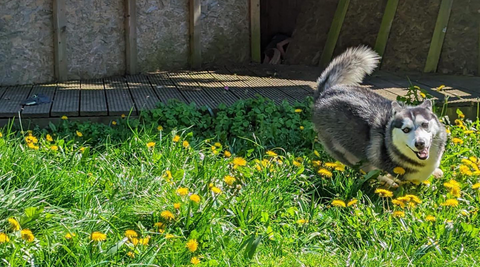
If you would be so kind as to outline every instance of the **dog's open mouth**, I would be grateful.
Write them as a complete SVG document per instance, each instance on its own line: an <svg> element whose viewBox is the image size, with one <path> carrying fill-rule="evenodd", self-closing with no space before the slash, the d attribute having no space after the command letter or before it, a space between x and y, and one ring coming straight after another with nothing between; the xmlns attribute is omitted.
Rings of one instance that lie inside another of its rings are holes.
<svg viewBox="0 0 480 267"><path fill-rule="evenodd" d="M429 156L429 147L427 147L419 151L415 151L409 147L416 155L420 160L426 160Z"/></svg>

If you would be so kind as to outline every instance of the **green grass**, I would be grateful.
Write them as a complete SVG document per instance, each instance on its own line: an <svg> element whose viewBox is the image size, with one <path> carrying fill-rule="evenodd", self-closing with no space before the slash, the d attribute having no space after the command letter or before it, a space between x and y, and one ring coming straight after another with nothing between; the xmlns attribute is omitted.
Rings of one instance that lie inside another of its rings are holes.
<svg viewBox="0 0 480 267"><path fill-rule="evenodd" d="M307 103L273 108L271 103L248 102L239 104L214 118L180 105L167 106L147 114L140 120L121 119L114 125L100 125L65 121L44 129L37 128L31 133L39 142L29 146L25 139L30 133L8 127L0 130L0 229L10 240L0 244L0 265L20 266L189 266L192 257L199 257L201 266L471 266L478 264L480 253L480 222L477 211L480 207L480 191L471 187L480 181L480 174L467 158L480 155L480 123L461 120L449 127L451 133L441 167L446 177L429 180L430 184L408 185L394 191L394 198L381 198L374 192L378 185L353 169L331 170L333 178L321 177L316 171L332 161L315 141ZM393 199L408 194L417 195L421 200L420 204L402 209L392 203ZM30 229L35 237L33 242L23 241L20 231L12 230L8 218L19 220L22 229ZM124 234L129 229L137 231L139 238L150 237L147 245L134 245ZM452 179L460 183L461 195L456 197L443 185ZM357 204L347 207L335 207L330 204L336 199L347 201L358 199ZM97 242L89 239L95 230L106 235L106 240ZM190 239L198 240L198 249L192 253L185 246ZM264 115L266 109L272 115L262 117L266 124L258 125L253 116ZM458 207L443 206L445 199L458 199ZM233 166L237 156L246 159L246 166ZM176 217L167 221L160 215L167 209ZM189 196L180 196L176 190L181 187L188 188ZM232 186L224 182L226 174L236 179ZM189 199L190 194L198 194L201 202L195 203ZM404 211L405 218L393 217L393 211ZM221 195L212 192L212 186L221 188ZM436 222L425 221L427 215L435 216ZM453 144L453 137L460 138L464 143ZM182 114L198 119L193 123ZM70 240L65 237L68 232L75 235ZM173 141L175 134L181 136L177 143ZM156 128L159 124L165 127L161 132ZM53 137L53 141L46 140L47 133ZM174 209L174 203L180 203L180 209ZM240 109L246 110L243 114L235 114ZM58 146L57 151L51 149L52 144ZM153 147L146 146L150 142L156 142ZM165 224L159 231L158 222ZM295 108L301 108L302 112L295 113ZM225 157L225 150L233 154ZM186 149L183 141L189 141Z"/></svg>

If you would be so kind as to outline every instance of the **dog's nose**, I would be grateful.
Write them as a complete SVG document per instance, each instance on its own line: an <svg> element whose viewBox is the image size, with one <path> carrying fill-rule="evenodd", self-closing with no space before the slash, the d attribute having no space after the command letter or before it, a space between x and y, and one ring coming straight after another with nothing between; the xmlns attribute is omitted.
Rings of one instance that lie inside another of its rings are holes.
<svg viewBox="0 0 480 267"><path fill-rule="evenodd" d="M421 140L419 140L415 142L415 147L418 149L423 149L425 146L425 141Z"/></svg>

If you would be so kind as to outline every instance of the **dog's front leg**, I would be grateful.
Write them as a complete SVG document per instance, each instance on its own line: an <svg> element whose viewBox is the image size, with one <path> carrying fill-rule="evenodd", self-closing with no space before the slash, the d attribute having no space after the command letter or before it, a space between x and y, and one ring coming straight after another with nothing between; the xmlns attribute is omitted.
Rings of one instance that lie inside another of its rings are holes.
<svg viewBox="0 0 480 267"><path fill-rule="evenodd" d="M399 186L399 184L395 181L395 177L389 174L385 175L381 175L377 178L379 182L383 182L382 183L390 188L398 188Z"/></svg>
<svg viewBox="0 0 480 267"><path fill-rule="evenodd" d="M432 173L434 177L438 179L439 178L443 177L444 173L443 172L440 168L436 168L433 173Z"/></svg>

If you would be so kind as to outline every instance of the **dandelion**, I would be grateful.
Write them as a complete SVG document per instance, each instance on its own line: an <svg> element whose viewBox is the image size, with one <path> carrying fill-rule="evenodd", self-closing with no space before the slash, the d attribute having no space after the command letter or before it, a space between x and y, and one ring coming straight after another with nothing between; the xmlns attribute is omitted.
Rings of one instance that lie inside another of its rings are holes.
<svg viewBox="0 0 480 267"><path fill-rule="evenodd" d="M10 227L13 231L17 231L20 230L20 225L18 221L13 218L9 218L8 221L10 223Z"/></svg>
<svg viewBox="0 0 480 267"><path fill-rule="evenodd" d="M34 236L32 232L30 232L32 231L28 229L25 229L21 230L21 238L27 241L28 242L33 242L34 240Z"/></svg>
<svg viewBox="0 0 480 267"><path fill-rule="evenodd" d="M187 188L181 187L177 189L176 192L177 194L181 196L185 196L189 193L189 189Z"/></svg>
<svg viewBox="0 0 480 267"><path fill-rule="evenodd" d="M58 146L57 145L53 145L49 148L54 151L58 151Z"/></svg>
<svg viewBox="0 0 480 267"><path fill-rule="evenodd" d="M159 125L157 128L158 131L163 131L163 127Z"/></svg>
<svg viewBox="0 0 480 267"><path fill-rule="evenodd" d="M441 85L435 89L438 91L441 91L444 87L445 89L445 85Z"/></svg>
<svg viewBox="0 0 480 267"><path fill-rule="evenodd" d="M392 214L393 217L401 218L405 217L405 213L402 211L394 211Z"/></svg>
<svg viewBox="0 0 480 267"><path fill-rule="evenodd" d="M199 195L197 194L192 194L189 199L194 202L198 204L199 203L201 199Z"/></svg>
<svg viewBox="0 0 480 267"><path fill-rule="evenodd" d="M295 109L295 113L301 113L302 111L302 109Z"/></svg>
<svg viewBox="0 0 480 267"><path fill-rule="evenodd" d="M393 199L395 200L392 200L392 203L397 206L400 206L401 208L405 208L406 205L405 202L402 201L397 199Z"/></svg>
<svg viewBox="0 0 480 267"><path fill-rule="evenodd" d="M480 183L477 183L472 185L472 189L476 190L480 189Z"/></svg>
<svg viewBox="0 0 480 267"><path fill-rule="evenodd" d="M0 132L0 138L4 137L3 136L2 132Z"/></svg>
<svg viewBox="0 0 480 267"><path fill-rule="evenodd" d="M30 135L26 137L25 136L25 140L27 144L36 144L38 143L38 139L35 137L31 135Z"/></svg>
<svg viewBox="0 0 480 267"><path fill-rule="evenodd" d="M472 157L469 157L469 160L474 163L477 163L478 159L478 158L474 156L470 156Z"/></svg>
<svg viewBox="0 0 480 267"><path fill-rule="evenodd" d="M236 179L233 177L229 175L228 175L224 177L224 181L227 185L231 186L235 183Z"/></svg>
<svg viewBox="0 0 480 267"><path fill-rule="evenodd" d="M376 189L375 192L376 193L380 195L382 197L391 197L393 196L393 192L390 191L385 189Z"/></svg>
<svg viewBox="0 0 480 267"><path fill-rule="evenodd" d="M167 180L171 180L173 176L172 175L171 171L170 170L166 170L164 176Z"/></svg>
<svg viewBox="0 0 480 267"><path fill-rule="evenodd" d="M129 256L131 258L135 258L135 253L131 251L130 250L127 254L127 256Z"/></svg>
<svg viewBox="0 0 480 267"><path fill-rule="evenodd" d="M458 206L459 203L458 200L454 199L447 199L444 203L440 204L443 206L447 206L454 207Z"/></svg>
<svg viewBox="0 0 480 267"><path fill-rule="evenodd" d="M426 97L426 95L425 94L421 92L421 94L420 92L421 97L425 99Z"/></svg>
<svg viewBox="0 0 480 267"><path fill-rule="evenodd" d="M300 224L305 224L309 222L309 221L304 219L301 219L297 220L297 223Z"/></svg>
<svg viewBox="0 0 480 267"><path fill-rule="evenodd" d="M83 135L80 131L76 131L76 134L78 137L82 137Z"/></svg>
<svg viewBox="0 0 480 267"><path fill-rule="evenodd" d="M197 243L196 239L193 239L189 240L186 244L186 246L190 252L195 252L197 250L198 246L198 241Z"/></svg>
<svg viewBox="0 0 480 267"><path fill-rule="evenodd" d="M436 221L436 217L435 217L431 215L427 215L425 218L426 221L431 222L435 222Z"/></svg>
<svg viewBox="0 0 480 267"><path fill-rule="evenodd" d="M4 243L8 243L10 240L8 236L4 233L0 233L0 244Z"/></svg>
<svg viewBox="0 0 480 267"><path fill-rule="evenodd" d="M200 259L199 258L195 256L196 257L192 257L190 261L191 264L196 265L200 263Z"/></svg>
<svg viewBox="0 0 480 267"><path fill-rule="evenodd" d="M165 237L167 239L171 239L175 237L173 234L166 234Z"/></svg>
<svg viewBox="0 0 480 267"><path fill-rule="evenodd" d="M221 194L222 192L222 190L220 188L213 186L211 189L212 192L216 194Z"/></svg>
<svg viewBox="0 0 480 267"><path fill-rule="evenodd" d="M93 241L105 241L106 239L106 234L104 234L100 232L97 231L92 233L90 239Z"/></svg>
<svg viewBox="0 0 480 267"><path fill-rule="evenodd" d="M174 202L173 207L178 210L179 208L180 210L181 204L182 203L175 203Z"/></svg>
<svg viewBox="0 0 480 267"><path fill-rule="evenodd" d="M64 115L64 116L61 117L62 120L68 120L68 117Z"/></svg>
<svg viewBox="0 0 480 267"><path fill-rule="evenodd" d="M175 135L173 139L173 142L178 142L180 140L180 136L179 135Z"/></svg>
<svg viewBox="0 0 480 267"><path fill-rule="evenodd" d="M148 236L144 238L140 238L138 241L139 244L145 246L147 246L149 242L150 238L150 236Z"/></svg>
<svg viewBox="0 0 480 267"><path fill-rule="evenodd" d="M139 239L137 238L132 238L128 240L135 246L137 246L139 242Z"/></svg>
<svg viewBox="0 0 480 267"><path fill-rule="evenodd" d="M171 212L167 210L163 211L162 211L160 215L160 216L166 220L174 220L175 218L174 214Z"/></svg>
<svg viewBox="0 0 480 267"><path fill-rule="evenodd" d="M293 161L293 165L298 167L301 166L301 163L295 160Z"/></svg>
<svg viewBox="0 0 480 267"><path fill-rule="evenodd" d="M117 123L114 119L112 122L112 125L117 125Z"/></svg>
<svg viewBox="0 0 480 267"><path fill-rule="evenodd" d="M127 117L126 116L125 114L121 114L121 118L123 119Z"/></svg>
<svg viewBox="0 0 480 267"><path fill-rule="evenodd" d="M414 195L408 194L404 196L409 199L410 202L413 202L417 204L421 204L422 202L420 198Z"/></svg>
<svg viewBox="0 0 480 267"><path fill-rule="evenodd" d="M184 140L186 141L183 141L183 144L182 144L184 148L188 148L190 146L188 141Z"/></svg>
<svg viewBox="0 0 480 267"><path fill-rule="evenodd" d="M465 136L466 135L474 133L474 131L472 130L466 130L468 131L464 131Z"/></svg>
<svg viewBox="0 0 480 267"><path fill-rule="evenodd" d="M465 210L461 210L461 212L460 213L464 216L468 216L469 214L469 212Z"/></svg>
<svg viewBox="0 0 480 267"><path fill-rule="evenodd" d="M80 147L79 151L82 153L84 152L86 148L84 147Z"/></svg>
<svg viewBox="0 0 480 267"><path fill-rule="evenodd" d="M125 236L129 238L134 238L138 237L138 233L137 235L136 231L132 230L126 230L125 232Z"/></svg>
<svg viewBox="0 0 480 267"><path fill-rule="evenodd" d="M274 152L270 150L266 152L266 155L271 156L276 156L278 155Z"/></svg>
<svg viewBox="0 0 480 267"><path fill-rule="evenodd" d="M463 144L464 141L462 139L458 138L452 138L452 142L455 144Z"/></svg>
<svg viewBox="0 0 480 267"><path fill-rule="evenodd" d="M473 173L468 166L462 164L462 165L459 166L459 170L462 175L471 176L473 175Z"/></svg>
<svg viewBox="0 0 480 267"><path fill-rule="evenodd" d="M154 224L154 228L155 226L159 232L162 233L166 230L165 229L166 225L165 224L161 222L158 222Z"/></svg>
<svg viewBox="0 0 480 267"><path fill-rule="evenodd" d="M65 239L67 239L69 240L76 236L74 233L69 233L65 234L64 238L65 236Z"/></svg>
<svg viewBox="0 0 480 267"><path fill-rule="evenodd" d="M357 204L358 200L357 199L353 199L351 200L347 203L347 207L349 207L353 205Z"/></svg>
<svg viewBox="0 0 480 267"><path fill-rule="evenodd" d="M315 156L320 157L320 155L318 151L316 150L314 150L314 152Z"/></svg>
<svg viewBox="0 0 480 267"><path fill-rule="evenodd" d="M345 172L345 165L341 164L342 163L337 163L337 165L334 169L337 171L343 172L344 170Z"/></svg>
<svg viewBox="0 0 480 267"><path fill-rule="evenodd" d="M215 144L214 142L214 146L219 148L222 147L221 143L217 142Z"/></svg>
<svg viewBox="0 0 480 267"><path fill-rule="evenodd" d="M400 175L406 174L405 173L405 169L401 167L395 167L393 170L394 173Z"/></svg>
<svg viewBox="0 0 480 267"><path fill-rule="evenodd" d="M346 207L346 205L344 201L340 200L333 200L331 204L332 206L339 207Z"/></svg>
<svg viewBox="0 0 480 267"><path fill-rule="evenodd" d="M151 148L155 146L157 144L154 142L149 142L146 144L147 148Z"/></svg>
<svg viewBox="0 0 480 267"><path fill-rule="evenodd" d="M337 163L329 162L327 162L324 164L326 168L335 168L337 165Z"/></svg>
<svg viewBox="0 0 480 267"><path fill-rule="evenodd" d="M49 142L53 142L53 139L51 135L49 134L46 135L46 140Z"/></svg>
<svg viewBox="0 0 480 267"><path fill-rule="evenodd" d="M323 168L319 170L318 173L320 175L324 177L332 178L331 177L333 176L332 172L331 172L328 170L324 168Z"/></svg>
<svg viewBox="0 0 480 267"><path fill-rule="evenodd" d="M237 157L233 159L233 162L234 166L246 166L247 162L244 158L240 157Z"/></svg>
<svg viewBox="0 0 480 267"><path fill-rule="evenodd" d="M226 158L230 158L231 156L231 152L227 151L224 151L224 155Z"/></svg>
<svg viewBox="0 0 480 267"><path fill-rule="evenodd" d="M318 167L323 163L319 160L315 160L317 161L312 161L312 165L315 167Z"/></svg>

